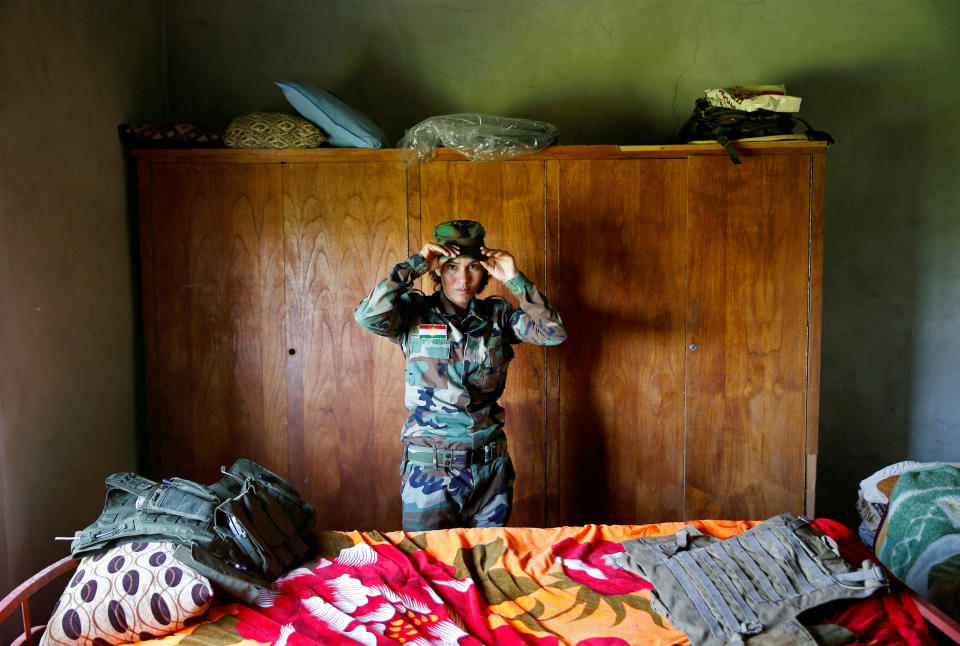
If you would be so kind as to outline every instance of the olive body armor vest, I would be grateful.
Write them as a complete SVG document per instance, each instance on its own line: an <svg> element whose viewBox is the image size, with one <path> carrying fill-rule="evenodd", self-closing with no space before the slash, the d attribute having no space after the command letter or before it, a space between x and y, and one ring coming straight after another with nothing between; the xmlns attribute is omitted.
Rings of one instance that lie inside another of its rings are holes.
<svg viewBox="0 0 960 646"><path fill-rule="evenodd" d="M79 558L126 542L139 541L165 541L177 544L174 554L177 559L245 601L251 602L279 576L299 562L310 551L307 541L313 529L317 514L284 479L252 461L241 458L229 470L221 469L225 477L208 486L178 478L157 482L133 473L116 473L106 479L107 494L103 511L94 523L74 535L70 548L72 556Z"/></svg>
<svg viewBox="0 0 960 646"><path fill-rule="evenodd" d="M834 600L867 597L888 584L883 569L870 561L864 561L860 568L854 568L840 557L834 541L813 529L806 520L793 514L782 514L765 521L745 532L723 540L704 535L690 524L671 536L633 539L624 543L626 551L618 565L649 580L656 587L651 593L654 608L687 634L694 646L719 646L723 644L817 644L812 636L795 618L802 611Z"/></svg>

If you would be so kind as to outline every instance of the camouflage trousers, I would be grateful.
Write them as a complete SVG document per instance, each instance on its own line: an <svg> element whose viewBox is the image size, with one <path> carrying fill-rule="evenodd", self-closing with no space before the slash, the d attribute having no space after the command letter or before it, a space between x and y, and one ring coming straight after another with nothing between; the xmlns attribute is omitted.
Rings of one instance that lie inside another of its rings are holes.
<svg viewBox="0 0 960 646"><path fill-rule="evenodd" d="M419 531L460 527L496 527L506 525L511 513L515 473L508 453L504 450L503 454L486 464L475 464L465 467L436 467L431 464L407 459L405 446L401 487L402 511L402 526L404 531Z"/></svg>

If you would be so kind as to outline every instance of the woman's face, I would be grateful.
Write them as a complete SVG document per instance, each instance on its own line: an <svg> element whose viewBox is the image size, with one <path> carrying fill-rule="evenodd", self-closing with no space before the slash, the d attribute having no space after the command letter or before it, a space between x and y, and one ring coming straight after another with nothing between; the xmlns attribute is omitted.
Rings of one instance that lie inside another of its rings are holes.
<svg viewBox="0 0 960 646"><path fill-rule="evenodd" d="M442 264L439 270L443 292L449 301L459 308L466 309L479 290L480 284L485 274L485 270L477 259L457 256Z"/></svg>

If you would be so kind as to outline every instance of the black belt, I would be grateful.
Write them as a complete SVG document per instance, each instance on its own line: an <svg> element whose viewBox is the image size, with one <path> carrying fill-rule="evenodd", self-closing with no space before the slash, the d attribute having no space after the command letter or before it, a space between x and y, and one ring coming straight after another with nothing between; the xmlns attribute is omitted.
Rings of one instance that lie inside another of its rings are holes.
<svg viewBox="0 0 960 646"><path fill-rule="evenodd" d="M406 455L408 460L420 463L433 465L435 467L454 467L465 468L475 464L487 464L507 453L506 441L500 441L492 442L480 447L469 449L451 449L428 447L410 444L406 444Z"/></svg>

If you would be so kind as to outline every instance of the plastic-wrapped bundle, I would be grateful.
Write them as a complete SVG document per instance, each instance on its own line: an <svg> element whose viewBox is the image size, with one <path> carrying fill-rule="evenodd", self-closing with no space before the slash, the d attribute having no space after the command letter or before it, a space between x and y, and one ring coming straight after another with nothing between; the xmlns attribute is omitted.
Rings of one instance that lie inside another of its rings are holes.
<svg viewBox="0 0 960 646"><path fill-rule="evenodd" d="M799 111L802 99L799 97L786 95L785 85L759 85L757 86L736 86L728 88L718 88L708 89L704 92L710 104L714 107L734 109L749 112L760 110L794 113Z"/></svg>
<svg viewBox="0 0 960 646"><path fill-rule="evenodd" d="M455 149L472 161L500 160L539 151L553 144L559 136L559 131L554 125L540 121L471 113L462 113L430 117L410 128L398 144L398 148L410 151L406 157L407 164L431 160L439 146Z"/></svg>

